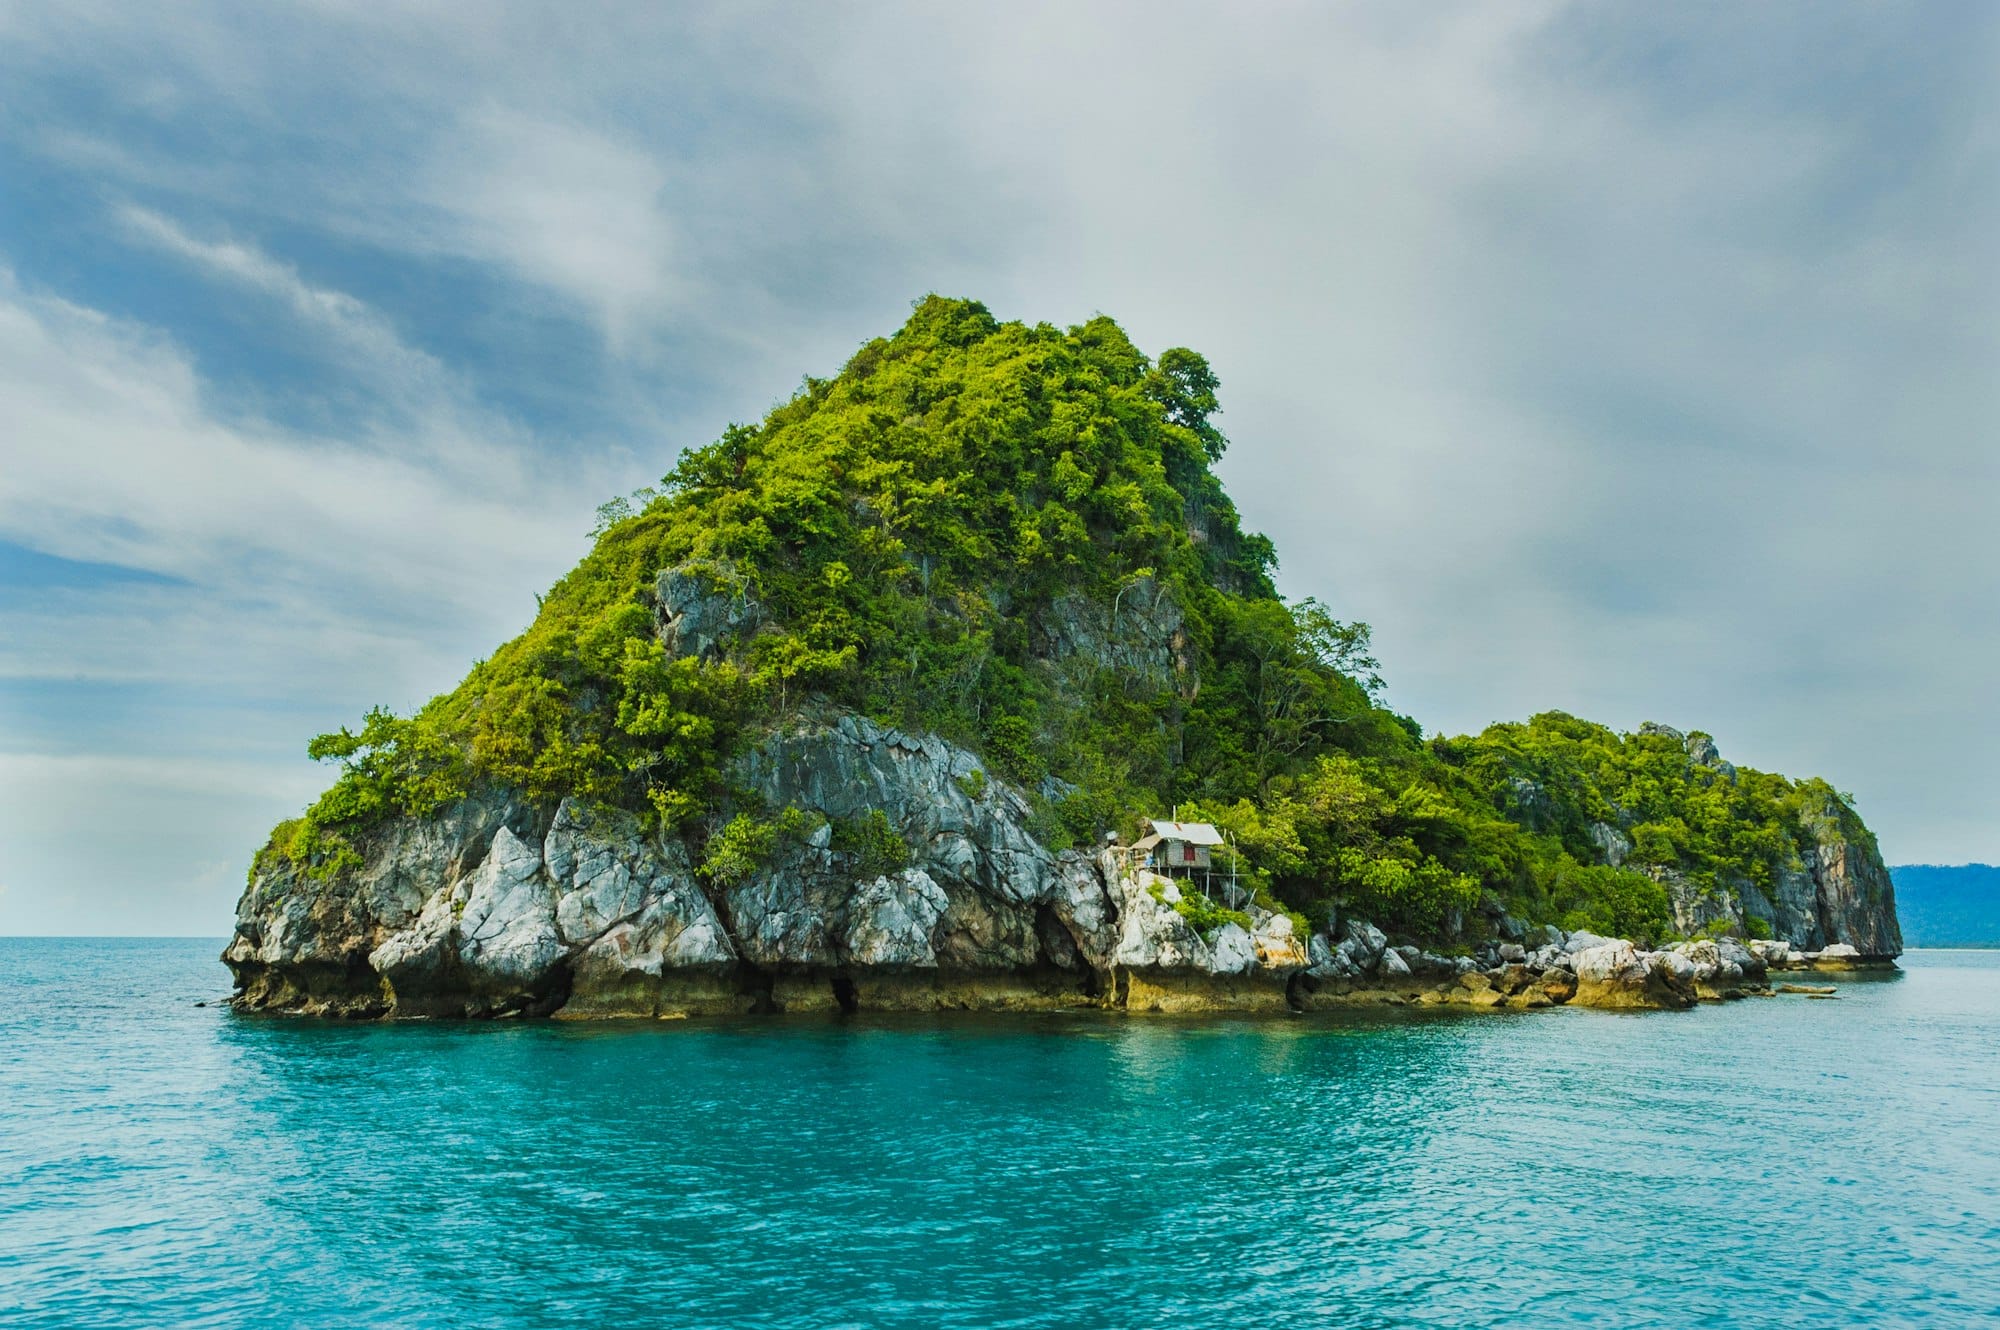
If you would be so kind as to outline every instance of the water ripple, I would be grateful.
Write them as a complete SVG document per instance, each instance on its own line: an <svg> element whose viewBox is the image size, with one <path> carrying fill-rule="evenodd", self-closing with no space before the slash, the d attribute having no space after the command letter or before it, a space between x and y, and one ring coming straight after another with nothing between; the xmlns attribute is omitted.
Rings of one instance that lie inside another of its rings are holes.
<svg viewBox="0 0 2000 1330"><path fill-rule="evenodd" d="M1844 983L1840 1003L1777 1000L1640 1018L1569 1010L1515 1017L1390 1013L1280 1021L1083 1018L782 1020L674 1025L328 1025L248 1019L192 1002L218 996L214 944L0 940L0 1323L73 1327L496 1326L600 1325L1018 1327L1328 1323L1355 1327L1795 1325L1952 1326L2000 1323L2000 959L1960 953L1918 956L1898 982Z"/></svg>

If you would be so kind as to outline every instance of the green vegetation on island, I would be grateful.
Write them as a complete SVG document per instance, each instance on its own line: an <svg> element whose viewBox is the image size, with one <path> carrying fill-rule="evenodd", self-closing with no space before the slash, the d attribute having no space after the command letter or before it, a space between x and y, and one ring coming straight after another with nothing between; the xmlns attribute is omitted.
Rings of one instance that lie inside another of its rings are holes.
<svg viewBox="0 0 2000 1330"><path fill-rule="evenodd" d="M685 453L658 488L604 506L593 550L547 594L532 626L411 717L371 711L360 728L314 739L311 755L340 762L340 777L303 817L280 827L263 853L328 877L359 861L350 836L382 819L430 814L483 785L512 786L544 806L565 798L630 811L700 847L701 872L713 881L749 874L784 838L814 834L816 811L765 808L731 781L731 761L797 714L850 712L961 744L1034 802L1036 835L1050 848L1088 844L1172 808L1224 827L1259 898L1319 924L1339 904L1415 937L1450 937L1488 902L1521 919L1644 939L1672 934L1666 875L1726 893L1794 868L1818 819L1865 839L1848 801L1825 786L1730 767L1670 730L1621 735L1556 711L1459 739L1434 738L1382 705L1367 625L1340 621L1314 599L1288 604L1274 592L1272 544L1244 530L1212 469L1224 452L1215 375L1199 354L1179 348L1149 360L1108 317L1069 329L998 321L979 303L929 297L894 336L865 344L833 379L811 379L766 418ZM663 583L673 578L727 620L698 650L672 648L663 629ZM891 871L908 852L883 818L831 830L874 871ZM960 783L976 799L989 778L978 770Z"/></svg>

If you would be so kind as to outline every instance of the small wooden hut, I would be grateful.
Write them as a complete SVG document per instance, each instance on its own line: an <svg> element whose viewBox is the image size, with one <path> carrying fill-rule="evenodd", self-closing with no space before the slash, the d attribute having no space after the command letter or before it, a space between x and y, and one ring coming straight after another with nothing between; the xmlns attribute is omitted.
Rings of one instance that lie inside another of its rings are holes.
<svg viewBox="0 0 2000 1330"><path fill-rule="evenodd" d="M1133 843L1132 850L1143 857L1142 866L1170 875L1199 871L1205 873L1212 867L1212 847L1224 843L1223 835L1212 824L1149 819L1150 833Z"/></svg>

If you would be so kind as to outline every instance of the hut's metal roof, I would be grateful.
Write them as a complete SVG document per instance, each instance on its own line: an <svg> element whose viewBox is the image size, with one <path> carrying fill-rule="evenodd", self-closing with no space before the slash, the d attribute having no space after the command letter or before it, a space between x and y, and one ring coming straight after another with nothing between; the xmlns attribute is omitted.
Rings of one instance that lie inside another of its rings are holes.
<svg viewBox="0 0 2000 1330"><path fill-rule="evenodd" d="M1160 839L1207 846L1223 844L1225 839L1211 823L1166 821L1154 819L1148 822Z"/></svg>

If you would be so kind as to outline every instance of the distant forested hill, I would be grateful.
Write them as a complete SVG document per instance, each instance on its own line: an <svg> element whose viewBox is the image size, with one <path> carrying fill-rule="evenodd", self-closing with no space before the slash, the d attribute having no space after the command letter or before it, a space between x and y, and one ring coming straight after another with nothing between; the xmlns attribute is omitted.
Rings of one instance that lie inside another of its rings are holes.
<svg viewBox="0 0 2000 1330"><path fill-rule="evenodd" d="M1906 945L1912 947L2000 947L2000 867L1983 864L1960 865L1909 865L1890 868Z"/></svg>

